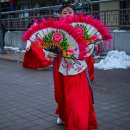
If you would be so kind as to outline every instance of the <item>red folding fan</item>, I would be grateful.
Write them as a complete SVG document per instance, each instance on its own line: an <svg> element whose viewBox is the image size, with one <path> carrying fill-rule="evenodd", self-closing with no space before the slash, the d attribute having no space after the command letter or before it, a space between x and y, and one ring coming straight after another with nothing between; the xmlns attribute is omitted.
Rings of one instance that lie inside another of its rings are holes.
<svg viewBox="0 0 130 130"><path fill-rule="evenodd" d="M84 36L83 35L78 33L74 27L70 25L65 23L62 21L58 22L53 20L54 19L50 19L48 20L42 19L42 22L37 22L37 23L32 25L23 35L23 40L26 42L28 39L32 43L36 44L46 50L49 51L53 52L64 57L80 59L85 57L88 55L89 51L88 45L86 44L86 40Z"/></svg>
<svg viewBox="0 0 130 130"><path fill-rule="evenodd" d="M96 43L107 43L104 41L109 41L113 38L112 37L107 27L104 25L103 24L100 20L97 19L92 16L88 15L84 15L81 13L76 15L69 17L71 16L67 16L66 19L62 19L63 18L58 19L61 21L62 20L66 23L66 22L70 24L75 27L78 33L84 35L86 39L86 42L88 45ZM108 45L106 44L106 46L110 46Z"/></svg>

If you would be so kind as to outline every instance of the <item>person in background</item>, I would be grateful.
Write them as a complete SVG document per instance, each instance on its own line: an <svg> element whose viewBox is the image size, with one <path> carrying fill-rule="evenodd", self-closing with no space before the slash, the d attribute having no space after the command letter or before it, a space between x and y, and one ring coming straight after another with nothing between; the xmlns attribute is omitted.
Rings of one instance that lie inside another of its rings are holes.
<svg viewBox="0 0 130 130"><path fill-rule="evenodd" d="M0 50L0 54L6 54L6 52L4 48L5 46L5 35L7 31L5 26L2 22L1 27L1 37Z"/></svg>
<svg viewBox="0 0 130 130"><path fill-rule="evenodd" d="M3 41L3 47L5 47L5 40L4 42L5 35L7 31L7 30L4 24L2 22L2 29L3 35L3 39L4 43Z"/></svg>

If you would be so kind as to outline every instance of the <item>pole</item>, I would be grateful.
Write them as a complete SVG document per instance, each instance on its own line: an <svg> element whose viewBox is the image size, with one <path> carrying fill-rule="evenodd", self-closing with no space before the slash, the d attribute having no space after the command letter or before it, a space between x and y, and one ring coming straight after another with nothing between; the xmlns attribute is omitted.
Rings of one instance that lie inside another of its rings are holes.
<svg viewBox="0 0 130 130"><path fill-rule="evenodd" d="M0 54L5 54L4 46L4 42L3 31L2 21L1 10L1 1L0 4Z"/></svg>

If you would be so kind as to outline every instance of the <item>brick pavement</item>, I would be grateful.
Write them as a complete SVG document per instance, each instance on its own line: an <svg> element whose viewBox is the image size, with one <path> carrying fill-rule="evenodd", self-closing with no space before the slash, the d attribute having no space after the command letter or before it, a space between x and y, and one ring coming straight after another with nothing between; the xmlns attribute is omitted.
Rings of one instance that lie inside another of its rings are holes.
<svg viewBox="0 0 130 130"><path fill-rule="evenodd" d="M54 100L53 89L53 79L51 70L41 70L43 71L22 68L21 64L14 62L7 61L3 60L0 60L0 130L62 130L65 128L61 125L60 127L56 123L56 116L54 112L55 110L56 104ZM99 130L130 130L130 79L130 69L123 70L119 69L114 70L106 70L108 71L100 70L95 70L95 80L92 85L94 91L95 103L95 108L97 115L99 126Z"/></svg>

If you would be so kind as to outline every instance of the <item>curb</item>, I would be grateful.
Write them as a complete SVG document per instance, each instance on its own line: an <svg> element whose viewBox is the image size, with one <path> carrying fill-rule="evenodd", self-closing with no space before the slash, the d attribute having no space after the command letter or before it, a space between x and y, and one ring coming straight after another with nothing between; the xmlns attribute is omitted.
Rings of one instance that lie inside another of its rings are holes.
<svg viewBox="0 0 130 130"><path fill-rule="evenodd" d="M6 54L0 55L0 59L3 60L15 62L22 63L23 62L23 58L24 54L20 53L22 54L18 53L19 54L15 53L14 54L12 53L8 53Z"/></svg>
<svg viewBox="0 0 130 130"><path fill-rule="evenodd" d="M0 60L10 61L13 62L21 63L24 62L19 60L13 59L8 59L0 56Z"/></svg>
<svg viewBox="0 0 130 130"><path fill-rule="evenodd" d="M23 62L23 60L20 60L16 58L16 59L15 58L14 59L10 57L13 57L13 55L6 55L6 54L5 55L0 55L0 60L11 61L11 62L16 62L16 63L19 63L19 64ZM38 68L34 70L38 70L38 71L52 70L53 67L47 67L47 68ZM9 57L7 58L7 57ZM30 68L30 69L32 69ZM6 55L6 56L5 55ZM15 56L16 56L16 55Z"/></svg>

